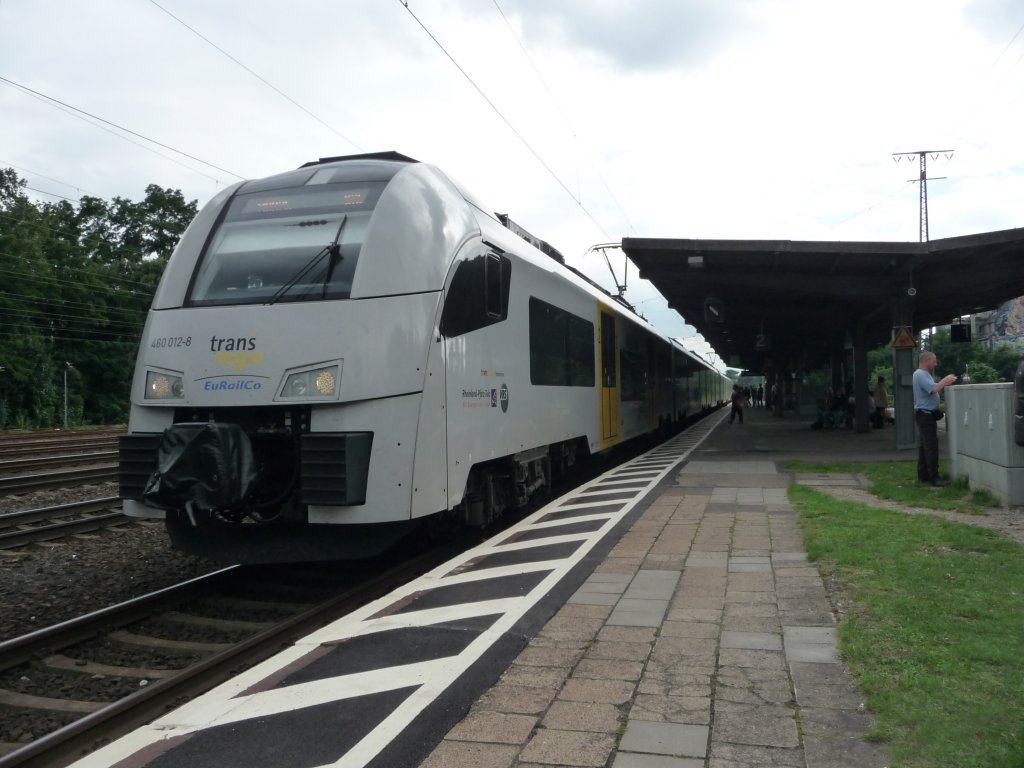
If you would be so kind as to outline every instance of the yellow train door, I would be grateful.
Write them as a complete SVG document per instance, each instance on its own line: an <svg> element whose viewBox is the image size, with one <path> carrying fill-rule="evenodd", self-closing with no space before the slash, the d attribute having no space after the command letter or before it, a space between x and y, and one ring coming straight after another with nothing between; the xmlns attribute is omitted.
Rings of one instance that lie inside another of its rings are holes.
<svg viewBox="0 0 1024 768"><path fill-rule="evenodd" d="M616 315L599 308L599 321L598 354L600 362L600 390L599 394L601 430L601 449L616 443L619 432L619 384L617 343L616 336Z"/></svg>

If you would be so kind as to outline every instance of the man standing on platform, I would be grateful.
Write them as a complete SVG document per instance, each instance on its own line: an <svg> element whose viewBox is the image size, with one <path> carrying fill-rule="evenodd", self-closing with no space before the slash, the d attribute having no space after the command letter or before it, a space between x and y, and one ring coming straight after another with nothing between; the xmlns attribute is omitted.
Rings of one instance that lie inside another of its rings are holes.
<svg viewBox="0 0 1024 768"><path fill-rule="evenodd" d="M948 485L948 481L939 477L938 458L937 421L942 418L942 413L939 409L939 391L958 380L954 374L949 374L936 383L933 378L933 373L938 361L933 352L925 351L920 356L918 369L913 373L913 384L915 419L919 435L919 450L917 472L919 481L936 486Z"/></svg>

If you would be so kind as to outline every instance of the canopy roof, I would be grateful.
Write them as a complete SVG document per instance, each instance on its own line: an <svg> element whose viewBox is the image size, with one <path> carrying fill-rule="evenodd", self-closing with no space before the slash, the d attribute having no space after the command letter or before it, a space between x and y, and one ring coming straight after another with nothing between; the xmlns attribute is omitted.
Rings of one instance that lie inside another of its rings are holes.
<svg viewBox="0 0 1024 768"><path fill-rule="evenodd" d="M642 277L650 280L689 324L694 325L728 364L758 370L766 357L817 364L842 349L845 340L853 340L861 323L867 344L875 346L889 341L900 310L910 310L915 328L947 324L960 315L989 310L1024 293L1024 230L1015 229L917 243L895 242L829 242L770 240L717 240L624 238L621 246Z"/></svg>

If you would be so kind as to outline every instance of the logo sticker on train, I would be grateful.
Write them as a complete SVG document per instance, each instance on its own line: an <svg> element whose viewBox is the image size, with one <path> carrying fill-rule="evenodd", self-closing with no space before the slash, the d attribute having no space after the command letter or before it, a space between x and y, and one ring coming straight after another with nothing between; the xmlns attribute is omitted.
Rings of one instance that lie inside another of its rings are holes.
<svg viewBox="0 0 1024 768"><path fill-rule="evenodd" d="M214 366L224 367L236 373L240 373L247 368L261 366L264 361L263 353L257 349L257 341L255 335L251 333L247 336L237 337L224 337L212 336L210 340L210 351L214 353Z"/></svg>
<svg viewBox="0 0 1024 768"><path fill-rule="evenodd" d="M219 378L203 380L203 391L257 391L263 389L263 383L254 379L234 379L227 377L221 377Z"/></svg>
<svg viewBox="0 0 1024 768"><path fill-rule="evenodd" d="M501 388L486 388L486 387L470 389L463 388L461 392L462 400L462 407L466 409L493 408L500 408L503 413L507 412L509 403L509 391L507 385L502 384Z"/></svg>

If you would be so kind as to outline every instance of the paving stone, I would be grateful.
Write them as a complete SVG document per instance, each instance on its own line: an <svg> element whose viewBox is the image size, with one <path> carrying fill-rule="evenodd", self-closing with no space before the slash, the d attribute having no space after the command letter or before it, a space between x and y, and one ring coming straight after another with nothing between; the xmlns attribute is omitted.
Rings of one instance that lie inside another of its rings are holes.
<svg viewBox="0 0 1024 768"><path fill-rule="evenodd" d="M837 641L836 628L832 626L819 627L801 626L783 626L783 634L786 642L817 644L835 645Z"/></svg>
<svg viewBox="0 0 1024 768"><path fill-rule="evenodd" d="M605 766L615 746L614 737L608 734L564 730L540 729L522 751L519 757L521 763L537 763L542 765L579 766L583 768L599 768Z"/></svg>
<svg viewBox="0 0 1024 768"><path fill-rule="evenodd" d="M453 741L445 740L420 764L420 768L451 768L456 765L460 768L508 768L514 764L519 747L511 745Z"/></svg>
<svg viewBox="0 0 1024 768"><path fill-rule="evenodd" d="M643 669L643 663L637 661L592 659L586 658L579 662L572 673L574 678L581 678L615 680L623 680L635 682L640 679Z"/></svg>
<svg viewBox="0 0 1024 768"><path fill-rule="evenodd" d="M726 648L777 651L782 651L782 637L778 634L755 632L722 631L720 641L720 648Z"/></svg>
<svg viewBox="0 0 1024 768"><path fill-rule="evenodd" d="M668 636L662 635L656 640L653 656L705 656L714 654L718 645L717 638L697 638Z"/></svg>
<svg viewBox="0 0 1024 768"><path fill-rule="evenodd" d="M700 669L680 669L652 670L649 666L637 688L639 694L663 696L698 697L710 697L712 693L712 682L714 670L710 668Z"/></svg>
<svg viewBox="0 0 1024 768"><path fill-rule="evenodd" d="M709 768L805 768L803 753L801 749L786 749L748 745L717 743L713 741L710 751Z"/></svg>
<svg viewBox="0 0 1024 768"><path fill-rule="evenodd" d="M736 573L734 572L729 575L728 586L732 590L754 592L771 592L776 589L773 576L762 573ZM771 569L769 565L768 572L770 573Z"/></svg>
<svg viewBox="0 0 1024 768"><path fill-rule="evenodd" d="M585 584L595 583L599 582L614 583L623 585L623 589L628 585L633 577L617 573L604 573L596 571L586 579Z"/></svg>
<svg viewBox="0 0 1024 768"><path fill-rule="evenodd" d="M502 713L483 710L477 710L470 713L445 736L447 740L513 744L525 744L537 723L536 716Z"/></svg>
<svg viewBox="0 0 1024 768"><path fill-rule="evenodd" d="M573 594L568 600L568 602L574 604L604 606L614 606L619 600L619 593L605 593L585 591L580 590Z"/></svg>
<svg viewBox="0 0 1024 768"><path fill-rule="evenodd" d="M864 741L861 736L869 727L870 719L866 714L834 710L803 709L801 713L801 721L804 738L804 748L808 768L882 768L889 764L884 747L878 744L871 744Z"/></svg>
<svg viewBox="0 0 1024 768"><path fill-rule="evenodd" d="M792 662L838 663L838 652L835 647L826 645L806 643L787 643L785 654L787 659Z"/></svg>
<svg viewBox="0 0 1024 768"><path fill-rule="evenodd" d="M716 700L714 707L714 726L713 739L715 743L722 742L784 748L797 748L801 743L793 710L783 706L761 704L749 705Z"/></svg>
<svg viewBox="0 0 1024 768"><path fill-rule="evenodd" d="M628 582L596 581L592 582L588 580L578 589L577 593L596 593L622 595L628 586Z"/></svg>
<svg viewBox="0 0 1024 768"><path fill-rule="evenodd" d="M712 622L716 622L721 619L723 612L722 607L712 609L678 608L672 605L666 615L666 620L679 621Z"/></svg>
<svg viewBox="0 0 1024 768"><path fill-rule="evenodd" d="M808 557L806 552L798 551L790 551L792 552L780 551L776 547L771 556L773 563L777 566L781 563L803 563L807 561Z"/></svg>
<svg viewBox="0 0 1024 768"><path fill-rule="evenodd" d="M611 612L611 608L607 606L599 605L574 604L568 603L559 611L559 615L589 619L589 618L605 620Z"/></svg>
<svg viewBox="0 0 1024 768"><path fill-rule="evenodd" d="M501 681L506 684L528 687L549 688L559 686L568 676L570 672L570 667L538 667L512 664L502 676Z"/></svg>
<svg viewBox="0 0 1024 768"><path fill-rule="evenodd" d="M619 744L620 751L674 756L704 758L707 750L709 731L708 726L639 721L631 719Z"/></svg>
<svg viewBox="0 0 1024 768"><path fill-rule="evenodd" d="M572 678L565 681L564 685L558 695L558 700L569 701L575 701L623 705L631 700L636 686L633 682L618 680L603 680L581 679Z"/></svg>
<svg viewBox="0 0 1024 768"><path fill-rule="evenodd" d="M647 659L651 651L651 644L644 642L619 642L598 640L586 652L586 658L603 659L617 659L643 661Z"/></svg>
<svg viewBox="0 0 1024 768"><path fill-rule="evenodd" d="M750 668L728 667L719 669L715 676L714 689L715 701L757 705L766 704L791 705L795 702L789 676L784 671Z"/></svg>
<svg viewBox="0 0 1024 768"><path fill-rule="evenodd" d="M535 646L531 644L516 657L514 664L526 666L572 668L583 655L583 647L567 647L563 648L543 646Z"/></svg>
<svg viewBox="0 0 1024 768"><path fill-rule="evenodd" d="M636 696L629 711L630 721L637 720L702 725L710 725L711 703L711 696L692 696L652 695L640 693Z"/></svg>
<svg viewBox="0 0 1024 768"><path fill-rule="evenodd" d="M608 619L608 624L613 626L644 627L656 628L661 624L664 614L664 610L658 611L647 610L642 612L640 611L633 611L621 610L617 608Z"/></svg>
<svg viewBox="0 0 1024 768"><path fill-rule="evenodd" d="M653 628L606 626L600 630L597 636L599 641L604 641L634 643L653 643L656 634Z"/></svg>
<svg viewBox="0 0 1024 768"><path fill-rule="evenodd" d="M715 638L720 634L721 628L718 624L705 622L667 621L661 625L661 637Z"/></svg>
<svg viewBox="0 0 1024 768"><path fill-rule="evenodd" d="M705 768L703 759L673 757L658 755L648 755L633 753L617 752L611 768Z"/></svg>
<svg viewBox="0 0 1024 768"><path fill-rule="evenodd" d="M779 620L777 616L759 617L728 617L724 618L721 626L722 631L751 632L758 632L781 633L781 627Z"/></svg>
<svg viewBox="0 0 1024 768"><path fill-rule="evenodd" d="M540 715L549 707L561 687L552 687L540 688L500 683L493 687L474 705L474 709L489 709L502 712Z"/></svg>
<svg viewBox="0 0 1024 768"><path fill-rule="evenodd" d="M729 589L726 594L725 601L726 605L733 604L743 604L747 605L766 604L775 607L777 602L777 598L773 592L755 591L757 592L735 590Z"/></svg>
<svg viewBox="0 0 1024 768"><path fill-rule="evenodd" d="M674 600L672 604L672 609L692 609L715 610L722 610L724 603L724 596L712 596L683 593Z"/></svg>
<svg viewBox="0 0 1024 768"><path fill-rule="evenodd" d="M622 716L618 707L612 704L604 703L559 701L555 700L541 722L543 727L555 730L590 731L605 733L613 733L618 729Z"/></svg>
<svg viewBox="0 0 1024 768"><path fill-rule="evenodd" d="M719 664L723 667L751 667L767 669L785 669L784 657L782 653L758 650L734 649L721 649L719 656Z"/></svg>

